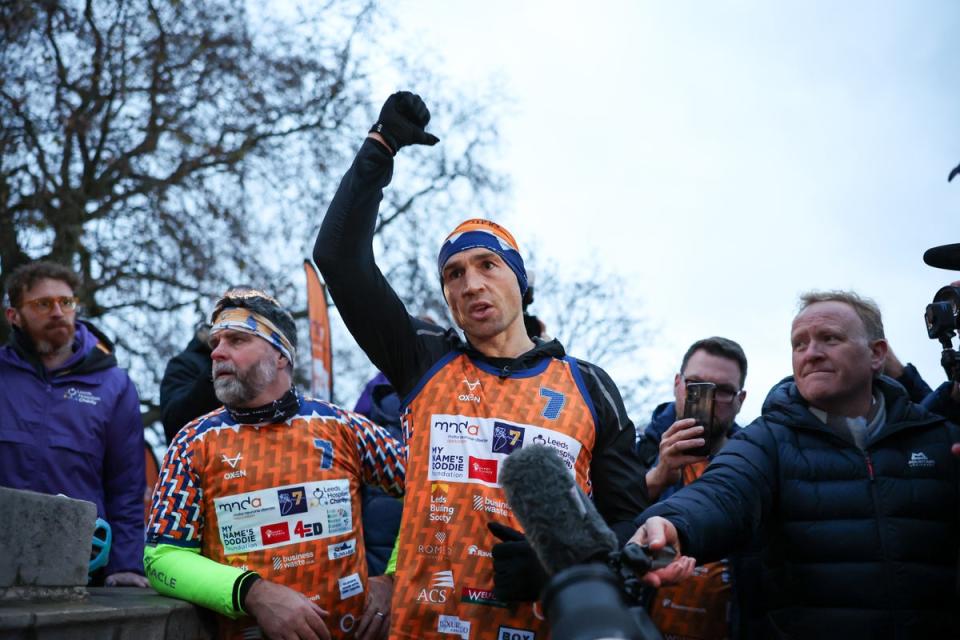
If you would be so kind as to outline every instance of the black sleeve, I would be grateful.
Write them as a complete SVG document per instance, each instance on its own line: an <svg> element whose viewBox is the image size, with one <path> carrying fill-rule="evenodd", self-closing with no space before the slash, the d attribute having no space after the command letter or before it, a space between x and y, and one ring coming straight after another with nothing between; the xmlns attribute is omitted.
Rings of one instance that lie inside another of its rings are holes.
<svg viewBox="0 0 960 640"><path fill-rule="evenodd" d="M643 512L637 520L637 526L652 516L666 517L677 527L682 554L695 557L699 564L719 560L742 548L745 542L757 539L765 514L769 512L778 491L777 446L769 428L760 418L733 437L713 459L709 467L699 479Z"/></svg>
<svg viewBox="0 0 960 640"><path fill-rule="evenodd" d="M384 373L402 397L411 391L417 380L437 357L433 353L443 341L441 332L435 326L425 339L422 327L409 315L404 304L383 276L374 259L373 239L380 202L392 176L393 158L379 143L368 138L361 147L350 168L344 176L323 220L314 248L313 258L324 279L333 300L346 326L373 364Z"/></svg>
<svg viewBox="0 0 960 640"><path fill-rule="evenodd" d="M595 408L598 420L598 432L593 451L590 471L594 501L599 512L624 544L636 530L634 519L650 504L646 494L645 478L646 468L636 451L636 434L634 425L627 415L619 390L605 371L594 365L578 360L580 372Z"/></svg>
<svg viewBox="0 0 960 640"><path fill-rule="evenodd" d="M160 385L160 401L161 419L168 444L182 427L196 418L217 408L222 404L216 397L213 385L211 371L212 365L208 358L204 366L199 357L193 359L187 353L181 353L169 361Z"/></svg>
<svg viewBox="0 0 960 640"><path fill-rule="evenodd" d="M907 363L903 368L903 372L900 377L895 379L908 391L911 402L919 404L929 395L934 391L931 388L922 377L917 369L911 363Z"/></svg>

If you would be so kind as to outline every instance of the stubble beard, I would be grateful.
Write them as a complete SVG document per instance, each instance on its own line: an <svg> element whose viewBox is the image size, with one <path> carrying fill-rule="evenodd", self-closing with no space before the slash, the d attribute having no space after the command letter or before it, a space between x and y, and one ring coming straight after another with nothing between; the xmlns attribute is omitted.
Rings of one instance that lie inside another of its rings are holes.
<svg viewBox="0 0 960 640"><path fill-rule="evenodd" d="M215 396L226 406L242 406L248 403L259 395L276 380L278 373L275 362L268 359L263 359L244 371L239 371L230 363L214 363L214 375L226 371L234 374L230 377L214 377L214 383Z"/></svg>

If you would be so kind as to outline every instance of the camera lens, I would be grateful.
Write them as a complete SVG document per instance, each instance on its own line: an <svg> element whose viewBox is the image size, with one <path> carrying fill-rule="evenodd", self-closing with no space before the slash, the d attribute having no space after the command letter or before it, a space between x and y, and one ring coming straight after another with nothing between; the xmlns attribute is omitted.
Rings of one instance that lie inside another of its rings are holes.
<svg viewBox="0 0 960 640"><path fill-rule="evenodd" d="M550 625L552 640L641 639L633 618L624 602L619 585L612 571L603 564L587 564L572 567L559 573L552 579L544 593L544 605Z"/></svg>

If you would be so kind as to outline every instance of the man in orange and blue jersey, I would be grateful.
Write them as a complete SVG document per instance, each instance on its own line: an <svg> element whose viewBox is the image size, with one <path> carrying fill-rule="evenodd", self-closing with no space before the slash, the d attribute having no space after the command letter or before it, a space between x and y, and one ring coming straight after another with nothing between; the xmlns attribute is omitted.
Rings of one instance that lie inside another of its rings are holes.
<svg viewBox="0 0 960 640"><path fill-rule="evenodd" d="M194 420L178 432L166 454L153 498L144 561L149 581L160 593L199 604L220 613L220 638L297 637L305 640L348 637L377 638L385 634L389 623L389 587L368 578L360 516L360 484L375 484L397 497L403 491L405 451L386 431L359 415L329 403L303 397L291 383L297 334L293 318L270 296L258 290L233 289L217 303L211 319L210 342L215 393L225 406Z"/></svg>
<svg viewBox="0 0 960 640"><path fill-rule="evenodd" d="M423 323L410 315L373 260L372 240L380 199L391 178L395 152L409 144L435 144L439 140L425 130L430 114L419 96L404 91L388 97L377 121L342 181L318 235L313 254L345 324L376 367L382 371L404 400L403 424L409 449L407 487L400 533L392 609L391 638L546 638L547 631L537 599L544 577L499 484L499 468L510 453L532 443L551 446L560 454L579 484L593 498L602 517L626 539L633 528L629 521L645 506L642 479L645 471L634 449L635 432L616 386L601 368L567 355L558 340L530 339L524 325L521 301L529 283L517 240L501 225L482 219L465 220L443 241L438 258L438 276L452 316L463 335Z"/></svg>

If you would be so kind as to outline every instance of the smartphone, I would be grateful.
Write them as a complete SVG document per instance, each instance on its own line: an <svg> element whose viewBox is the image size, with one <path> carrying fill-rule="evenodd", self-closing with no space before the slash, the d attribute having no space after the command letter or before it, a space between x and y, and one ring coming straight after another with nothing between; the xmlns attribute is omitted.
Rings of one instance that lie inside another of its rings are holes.
<svg viewBox="0 0 960 640"><path fill-rule="evenodd" d="M694 418L697 424L704 428L702 436L705 440L705 444L701 447L686 450L687 454L697 456L707 456L712 453L716 442L716 434L714 434L714 400L716 384L708 382L693 382L685 384L686 398L683 409L683 418Z"/></svg>

